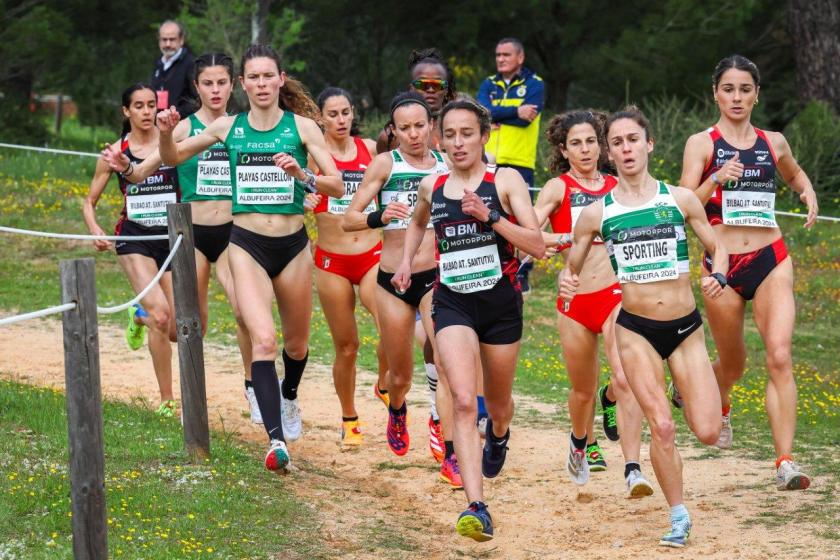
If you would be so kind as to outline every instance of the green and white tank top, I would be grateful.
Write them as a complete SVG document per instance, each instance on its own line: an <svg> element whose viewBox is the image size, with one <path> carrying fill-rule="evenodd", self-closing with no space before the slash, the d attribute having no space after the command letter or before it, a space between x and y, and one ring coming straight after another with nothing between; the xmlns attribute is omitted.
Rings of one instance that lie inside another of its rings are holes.
<svg viewBox="0 0 840 560"><path fill-rule="evenodd" d="M303 169L307 163L307 152L300 137L292 111L284 111L280 120L274 128L264 131L254 130L248 122L248 112L238 113L224 143L229 155L233 201L232 213L303 214L304 186L273 163L273 155L282 152L292 155Z"/></svg>
<svg viewBox="0 0 840 560"><path fill-rule="evenodd" d="M217 142L201 153L187 160L177 167L183 202L210 200L227 200L231 198L230 164L227 150L222 142ZM202 133L206 126L192 113L189 117L190 127L189 137L195 136Z"/></svg>
<svg viewBox="0 0 840 560"><path fill-rule="evenodd" d="M448 172L448 168L441 154L435 150L430 150L435 160L435 165L429 169L418 169L407 162L401 154L398 148L390 152L393 159L391 173L379 193L379 206L382 210L392 201L396 200L405 204L413 211L416 205L418 196L418 187L421 180L428 175ZM384 226L384 230L407 229L408 220L392 220ZM431 220L427 227L432 228Z"/></svg>
<svg viewBox="0 0 840 560"><path fill-rule="evenodd" d="M689 271L688 251L683 214L671 193L669 186L659 180L657 194L643 205L635 207L625 207L615 200L615 190L603 197L603 215L600 229L614 270L621 283L646 283L674 279Z"/></svg>

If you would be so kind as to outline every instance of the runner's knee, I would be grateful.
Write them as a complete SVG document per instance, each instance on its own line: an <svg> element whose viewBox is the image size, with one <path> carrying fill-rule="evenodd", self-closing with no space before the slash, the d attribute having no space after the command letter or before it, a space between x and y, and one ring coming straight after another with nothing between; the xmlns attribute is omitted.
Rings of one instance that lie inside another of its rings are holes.
<svg viewBox="0 0 840 560"><path fill-rule="evenodd" d="M258 357L264 358L270 356L276 357L278 348L276 334L272 331L268 331L261 333L251 333L252 345L252 350L255 360Z"/></svg>
<svg viewBox="0 0 840 560"><path fill-rule="evenodd" d="M662 448L668 449L673 447L675 442L675 432L676 430L674 421L671 417L667 417L652 422L650 428L651 436L658 444Z"/></svg>
<svg viewBox="0 0 840 560"><path fill-rule="evenodd" d="M337 357L339 356L345 359L354 359L357 355L360 346L358 338L351 338L353 339L337 340L335 342L335 349Z"/></svg>
<svg viewBox="0 0 840 560"><path fill-rule="evenodd" d="M792 370L792 360L790 348L784 345L768 345L766 352L766 361L768 369L774 380L782 381L792 377L791 368Z"/></svg>
<svg viewBox="0 0 840 560"><path fill-rule="evenodd" d="M695 426L693 427L693 431L700 442L706 445L712 445L717 442L720 434L721 426L720 418L715 417L713 418L705 418Z"/></svg>
<svg viewBox="0 0 840 560"><path fill-rule="evenodd" d="M308 347L307 340L288 337L284 341L284 350L289 357L295 360L302 360L308 354Z"/></svg>

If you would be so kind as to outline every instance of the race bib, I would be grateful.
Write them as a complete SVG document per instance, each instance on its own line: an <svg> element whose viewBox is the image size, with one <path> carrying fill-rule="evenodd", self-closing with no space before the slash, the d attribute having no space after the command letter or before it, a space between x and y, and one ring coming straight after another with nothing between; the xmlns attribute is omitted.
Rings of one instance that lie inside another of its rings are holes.
<svg viewBox="0 0 840 560"><path fill-rule="evenodd" d="M347 208L358 189L361 183L364 173L363 171L351 170L344 170L342 174L345 190L344 195L340 198L328 197L328 213L342 215L346 213ZM362 212L366 214L376 211L376 203L372 200Z"/></svg>
<svg viewBox="0 0 840 560"><path fill-rule="evenodd" d="M384 210L391 201L398 201L408 206L412 215L417 203L418 194L415 189L410 191L382 191L382 209ZM392 219L389 223L384 226L385 230L407 229L409 219L404 220ZM430 219L427 228L433 227Z"/></svg>
<svg viewBox="0 0 840 560"><path fill-rule="evenodd" d="M616 261L618 271L617 275L620 283L646 283L678 278L677 232L672 223L659 225L630 228L620 231L611 244L612 253Z"/></svg>
<svg viewBox="0 0 840 560"><path fill-rule="evenodd" d="M443 285L458 293L471 293L491 289L501 279L502 273L495 232L490 228L488 232L482 225L475 221L445 225L443 229L444 237L438 240L440 278Z"/></svg>
<svg viewBox="0 0 840 560"><path fill-rule="evenodd" d="M294 179L283 170L275 165L271 153L240 153L236 168L236 203L246 205L260 204L265 205L279 205L292 204L294 200Z"/></svg>
<svg viewBox="0 0 840 560"><path fill-rule="evenodd" d="M762 227L777 227L774 210L775 204L775 182L757 181L742 178L738 181L730 181L722 187L722 216L724 225Z"/></svg>
<svg viewBox="0 0 840 560"><path fill-rule="evenodd" d="M142 195L142 194L126 196L126 211L128 220L147 227L160 226L167 226L167 216L166 205L172 203L176 203L177 199L175 191L170 193L152 194Z"/></svg>
<svg viewBox="0 0 840 560"><path fill-rule="evenodd" d="M202 196L231 196L230 169L228 154L224 148L210 148L204 152L198 161L197 179L196 188L196 194Z"/></svg>

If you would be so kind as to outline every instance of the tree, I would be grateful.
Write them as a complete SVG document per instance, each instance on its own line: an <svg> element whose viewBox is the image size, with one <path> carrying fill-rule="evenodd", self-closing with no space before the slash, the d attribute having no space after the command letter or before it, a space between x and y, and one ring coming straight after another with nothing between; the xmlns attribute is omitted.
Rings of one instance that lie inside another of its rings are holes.
<svg viewBox="0 0 840 560"><path fill-rule="evenodd" d="M798 96L801 102L821 100L829 103L840 112L840 4L835 0L790 0L788 4L788 25L794 48L794 53Z"/></svg>

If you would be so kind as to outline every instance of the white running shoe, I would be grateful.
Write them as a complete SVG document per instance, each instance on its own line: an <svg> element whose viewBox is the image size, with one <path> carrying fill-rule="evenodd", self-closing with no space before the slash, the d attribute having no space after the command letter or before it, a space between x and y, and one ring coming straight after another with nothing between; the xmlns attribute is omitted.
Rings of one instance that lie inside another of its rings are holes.
<svg viewBox="0 0 840 560"><path fill-rule="evenodd" d="M253 387L246 387L245 392L245 397L248 402L250 410L250 415L252 423L257 424L263 424L263 420L261 414L256 396Z"/></svg>
<svg viewBox="0 0 840 560"><path fill-rule="evenodd" d="M567 458L567 468L572 482L579 486L583 486L588 482L590 474L589 466L586 460L585 451L576 449L570 441L570 447L569 454Z"/></svg>
<svg viewBox="0 0 840 560"><path fill-rule="evenodd" d="M776 479L777 490L794 490L807 489L810 485L810 478L804 473L800 469L797 464L790 460L783 460L777 470Z"/></svg>
<svg viewBox="0 0 840 560"><path fill-rule="evenodd" d="M268 470L287 470L290 463L290 458L288 451L284 442L273 438L270 442L270 447L265 458L265 465Z"/></svg>
<svg viewBox="0 0 840 560"><path fill-rule="evenodd" d="M484 416L477 420L477 428L481 439L484 439L486 436L487 423L488 417Z"/></svg>
<svg viewBox="0 0 840 560"><path fill-rule="evenodd" d="M652 495L654 491L653 488L638 469L633 469L626 478L626 482L628 490L628 498L639 498Z"/></svg>
<svg viewBox="0 0 840 560"><path fill-rule="evenodd" d="M296 441L301 437L302 431L302 426L301 411L298 403L298 399L288 400L283 397L282 388L282 381L280 382L281 402L281 420L284 438L288 441Z"/></svg>
<svg viewBox="0 0 840 560"><path fill-rule="evenodd" d="M730 449L732 446L733 434L731 425L730 414L722 415L722 421L720 434L718 440L714 445L720 449Z"/></svg>

